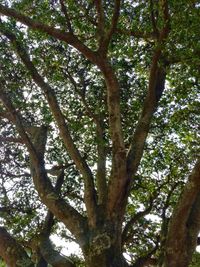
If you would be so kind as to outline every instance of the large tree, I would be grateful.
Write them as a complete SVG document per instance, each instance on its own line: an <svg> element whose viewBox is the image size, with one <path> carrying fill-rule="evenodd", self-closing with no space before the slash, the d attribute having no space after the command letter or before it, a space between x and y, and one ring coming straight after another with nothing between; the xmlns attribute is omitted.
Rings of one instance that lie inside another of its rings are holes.
<svg viewBox="0 0 200 267"><path fill-rule="evenodd" d="M0 161L1 187L0 210L1 214L0 241L0 255L9 266L43 266L72 267L82 265L89 267L141 267L145 266L180 267L188 267L197 244L200 227L200 165L198 145L199 137L198 125L199 113L199 58L200 52L199 33L200 14L198 1L186 0L153 0L139 1L121 0L68 1L60 0L50 1L6 0L0 2L0 54L1 58L0 75L1 157ZM79 243L85 262L81 262L75 257L68 258L61 255L50 240L51 234L56 232Z"/></svg>

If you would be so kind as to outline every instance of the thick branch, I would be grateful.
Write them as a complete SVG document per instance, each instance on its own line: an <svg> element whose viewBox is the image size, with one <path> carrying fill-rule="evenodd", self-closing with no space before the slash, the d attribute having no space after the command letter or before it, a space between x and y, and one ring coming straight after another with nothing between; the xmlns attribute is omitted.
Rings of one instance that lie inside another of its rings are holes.
<svg viewBox="0 0 200 267"><path fill-rule="evenodd" d="M107 32L105 33L103 39L102 37L102 42L100 44L99 51L105 55L106 55L108 48L110 42L113 35L117 28L117 25L120 13L120 0L115 0L114 5L114 9L112 18L110 26Z"/></svg>
<svg viewBox="0 0 200 267"><path fill-rule="evenodd" d="M56 28L53 27L39 22L32 19L27 16L24 15L14 9L10 8L7 7L1 4L0 5L0 13L6 16L11 17L24 24L33 29L47 34L57 39L65 42L71 45L77 49L79 51L87 58L92 62L96 64L98 60L97 61L96 53L91 50L87 47L71 32L65 32Z"/></svg>
<svg viewBox="0 0 200 267"><path fill-rule="evenodd" d="M68 258L63 256L53 248L53 246L50 240L48 239L44 239L46 240L43 240L40 246L41 253L45 260L54 267L75 267L75 264Z"/></svg>
<svg viewBox="0 0 200 267"><path fill-rule="evenodd" d="M94 2L96 7L98 20L98 27L100 38L103 37L105 30L105 18L103 6L102 0L95 0Z"/></svg>
<svg viewBox="0 0 200 267"><path fill-rule="evenodd" d="M106 174L106 150L104 136L103 125L103 121L100 117L96 128L97 144L97 152L98 156L97 167L97 184L98 196L98 200L99 204L101 204L105 205L107 200L107 193L108 187L107 189Z"/></svg>
<svg viewBox="0 0 200 267"><path fill-rule="evenodd" d="M185 188L178 202L171 219L169 225L166 244L165 252L165 256L164 267L177 267L175 266L187 267L191 261L192 255L196 247L197 243L197 238L200 228L200 158L194 167L192 172L187 183L186 182Z"/></svg>
<svg viewBox="0 0 200 267"><path fill-rule="evenodd" d="M165 85L166 71L164 66L159 66L158 63L162 51L158 48L155 52L152 62L151 71L150 69L149 85L148 92L144 104L141 116L138 122L128 153L127 165L128 171L130 178L135 174L139 165L143 152L146 139L149 131L151 120L156 109L158 101L162 95Z"/></svg>
<svg viewBox="0 0 200 267"><path fill-rule="evenodd" d="M108 209L108 214L112 213L113 209L117 208L117 206L124 194L123 188L125 187L126 181L126 155L124 142L121 122L120 99L120 88L115 72L107 61L102 61L101 69L105 78L107 89L107 102L109 117L109 128L111 136L112 144L112 152L113 158L112 165L112 175L110 179L108 193L108 203L107 201Z"/></svg>
<svg viewBox="0 0 200 267"><path fill-rule="evenodd" d="M70 19L68 13L67 9L63 0L60 0L61 9L65 17L67 24L67 25L69 32L73 33L71 32L73 32Z"/></svg>
<svg viewBox="0 0 200 267"><path fill-rule="evenodd" d="M27 267L34 267L34 265L30 258L28 256L25 251L15 239L7 232L5 228L1 227L0 228L0 255L4 260L9 267L18 267L22 266Z"/></svg>
<svg viewBox="0 0 200 267"><path fill-rule="evenodd" d="M42 90L46 97L49 104L50 109L53 114L56 121L66 148L71 157L75 163L78 169L81 173L83 175L85 187L85 200L89 219L92 224L96 223L95 222L96 216L95 212L96 206L96 195L93 177L92 173L85 160L81 156L72 139L67 125L64 116L61 111L54 92L50 85L44 81L43 77L39 74L37 70L31 61L26 51L22 46L22 44L18 42L14 34L2 29L1 31L7 36L12 43L22 61L30 73L32 77L35 82Z"/></svg>
<svg viewBox="0 0 200 267"><path fill-rule="evenodd" d="M29 137L25 131L21 122L22 120L20 116L16 111L9 98L5 93L2 87L0 89L0 98L8 111L10 112L11 118L17 129L20 135L27 147L30 155L31 163L33 167L32 170L33 180L36 188L42 201L57 218L63 222L66 226L77 238L77 240L81 238L85 224L85 220L78 212L62 199L58 195L55 191L48 177L45 169L44 162L42 155L44 152L44 147L39 147L35 148L34 145L38 145L35 143L33 144ZM45 129L44 127L38 129L37 135L39 139L37 139L38 144L44 145L44 141L42 139L46 138L44 133ZM41 135L40 137L39 132Z"/></svg>

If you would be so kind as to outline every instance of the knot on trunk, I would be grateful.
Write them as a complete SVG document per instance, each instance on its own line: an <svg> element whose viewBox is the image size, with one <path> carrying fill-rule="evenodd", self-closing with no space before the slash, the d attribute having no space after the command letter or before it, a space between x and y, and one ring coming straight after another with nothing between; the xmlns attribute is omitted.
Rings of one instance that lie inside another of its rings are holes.
<svg viewBox="0 0 200 267"><path fill-rule="evenodd" d="M110 236L106 233L102 233L97 235L93 238L91 245L91 249L92 255L98 255L100 254L105 250L109 248L110 248L111 244L111 240Z"/></svg>

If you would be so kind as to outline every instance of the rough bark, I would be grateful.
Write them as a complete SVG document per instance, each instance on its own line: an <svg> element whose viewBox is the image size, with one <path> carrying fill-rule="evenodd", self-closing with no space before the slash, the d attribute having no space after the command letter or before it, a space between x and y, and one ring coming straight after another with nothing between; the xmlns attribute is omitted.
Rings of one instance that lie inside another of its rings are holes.
<svg viewBox="0 0 200 267"><path fill-rule="evenodd" d="M123 197L123 192L126 185L127 172L126 171L126 154L124 142L121 122L120 101L120 87L116 75L113 70L111 65L105 60L102 65L101 69L105 78L107 89L107 103L109 115L109 127L112 143L112 172L109 183L108 191L108 195L107 210L108 216L113 216L116 210L120 211L120 204Z"/></svg>
<svg viewBox="0 0 200 267"><path fill-rule="evenodd" d="M75 265L69 258L62 256L59 252L54 249L52 245L50 240L47 238L48 239L41 240L40 249L42 255L45 260L54 267L75 267Z"/></svg>
<svg viewBox="0 0 200 267"><path fill-rule="evenodd" d="M197 244L197 238L200 228L200 160L198 160L191 174L183 192L178 202L171 219L169 225L165 249L164 262L161 267L188 267Z"/></svg>
<svg viewBox="0 0 200 267"><path fill-rule="evenodd" d="M34 267L34 265L33 263L25 251L22 246L20 246L18 242L7 232L5 228L1 227L0 228L0 255L4 260L9 267L22 267L20 266L29 267Z"/></svg>
<svg viewBox="0 0 200 267"><path fill-rule="evenodd" d="M33 181L41 199L43 202L56 217L63 222L66 226L78 239L83 237L83 233L86 226L85 218L80 214L72 207L62 199L60 197L56 192L49 179L44 165L43 152L44 154L44 145L46 142L45 137L46 139L45 127L37 128L37 143L33 143L28 135L25 130L22 123L23 120L20 115L15 109L8 95L4 91L3 86L1 83L0 92L0 98L8 111L10 112L10 116L20 135L26 145L30 155L31 163L33 167L32 169Z"/></svg>
<svg viewBox="0 0 200 267"><path fill-rule="evenodd" d="M89 234L88 246L83 250L84 255L86 262L86 267L123 267L127 266L127 265L123 257L122 251L121 240L121 226L116 222L111 221L103 224L97 228L92 230Z"/></svg>
<svg viewBox="0 0 200 267"><path fill-rule="evenodd" d="M61 111L55 95L54 91L47 82L45 82L43 78L39 73L31 61L29 56L26 50L23 46L23 44L18 41L15 35L2 27L1 30L4 35L10 40L14 47L17 53L29 72L30 72L31 76L34 81L41 89L43 93L44 93L49 104L50 109L55 119L59 129L62 138L66 147L66 148L75 164L76 164L77 168L83 176L85 185L85 202L89 219L90 217L89 223L94 226L96 222L96 202L97 198L94 183L93 176L91 171L85 160L81 156L70 134L69 128Z"/></svg>

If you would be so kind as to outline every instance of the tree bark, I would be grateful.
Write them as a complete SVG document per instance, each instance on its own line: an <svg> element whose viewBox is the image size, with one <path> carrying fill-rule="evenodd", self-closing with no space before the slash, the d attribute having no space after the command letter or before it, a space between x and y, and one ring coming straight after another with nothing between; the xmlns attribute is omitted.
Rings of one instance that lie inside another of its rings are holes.
<svg viewBox="0 0 200 267"><path fill-rule="evenodd" d="M196 164L190 176L188 181L175 209L171 219L169 225L166 243L164 250L165 250L164 260L161 264L162 267L188 267L190 262L191 262L192 256L197 244L197 238L200 228L200 158Z"/></svg>
<svg viewBox="0 0 200 267"><path fill-rule="evenodd" d="M87 245L82 249L86 263L86 267L123 267L128 266L123 256L122 250L121 233L122 233L121 224L117 221L111 221L107 221L101 222L98 227L94 229L90 229L88 236L88 241Z"/></svg>
<svg viewBox="0 0 200 267"><path fill-rule="evenodd" d="M21 266L28 267L34 267L34 265L30 258L28 256L26 252L20 244L7 232L5 228L1 227L0 228L0 255L4 260L9 267L23 267Z"/></svg>

